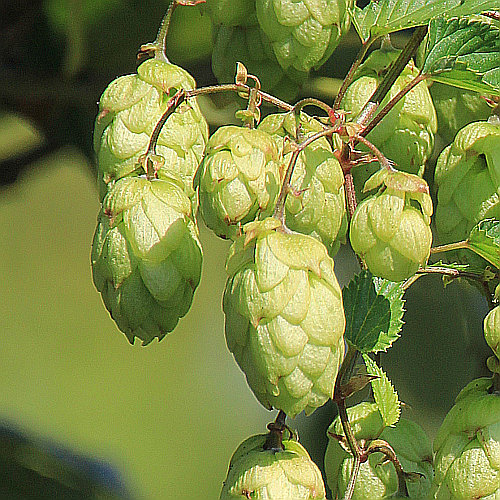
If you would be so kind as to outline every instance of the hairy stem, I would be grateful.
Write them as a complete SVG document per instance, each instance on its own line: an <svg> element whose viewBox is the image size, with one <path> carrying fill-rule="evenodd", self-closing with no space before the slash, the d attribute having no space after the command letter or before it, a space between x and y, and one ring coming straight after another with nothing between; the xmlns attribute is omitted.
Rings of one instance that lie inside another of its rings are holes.
<svg viewBox="0 0 500 500"><path fill-rule="evenodd" d="M315 98L304 98L296 103L294 107L294 111L298 116L305 106L314 106L325 111L329 116L333 111L332 107L320 100Z"/></svg>
<svg viewBox="0 0 500 500"><path fill-rule="evenodd" d="M354 490L361 465L361 461L360 457L356 456L354 458L354 464L348 484L344 495L343 500L351 500L354 493Z"/></svg>
<svg viewBox="0 0 500 500"><path fill-rule="evenodd" d="M389 161L378 148L365 138L362 135L356 134L353 136L354 140L361 142L371 150L378 160L381 166L386 169L391 171L395 170Z"/></svg>
<svg viewBox="0 0 500 500"><path fill-rule="evenodd" d="M299 155L301 150L298 149L293 152L288 165L278 198L276 204L274 211L273 216L274 217L281 221L282 225L286 224L285 223L285 206L286 198L290 189L290 183L293 172Z"/></svg>
<svg viewBox="0 0 500 500"><path fill-rule="evenodd" d="M467 239L462 241L443 245L431 248L430 252L433 254L460 249L464 249L468 248L468 243Z"/></svg>

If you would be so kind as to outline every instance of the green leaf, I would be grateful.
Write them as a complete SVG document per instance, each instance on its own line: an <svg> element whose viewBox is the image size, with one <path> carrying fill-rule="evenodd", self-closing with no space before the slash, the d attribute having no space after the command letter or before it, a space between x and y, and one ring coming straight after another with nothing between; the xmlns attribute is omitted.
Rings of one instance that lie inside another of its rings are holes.
<svg viewBox="0 0 500 500"><path fill-rule="evenodd" d="M348 343L363 353L386 351L398 337L403 323L401 319L404 312L404 302L402 298L404 291L402 283L396 283L379 278L374 278L369 271L363 271L352 280L343 290L343 297L346 320L345 337Z"/></svg>
<svg viewBox="0 0 500 500"><path fill-rule="evenodd" d="M459 18L448 19L440 18L431 21L426 46L422 71L436 81L457 87L484 93L500 95L500 30L491 23L475 19Z"/></svg>
<svg viewBox="0 0 500 500"><path fill-rule="evenodd" d="M427 24L432 19L445 15L462 16L476 14L486 10L498 8L498 0L373 0L363 9L356 7L352 10L353 23L364 44L370 38L374 39L392 32L408 28Z"/></svg>
<svg viewBox="0 0 500 500"><path fill-rule="evenodd" d="M493 219L486 219L481 221L472 229L467 242L470 249L485 259L498 269L500 269L500 221Z"/></svg>
<svg viewBox="0 0 500 500"><path fill-rule="evenodd" d="M393 426L398 422L401 411L399 398L392 384L385 373L367 354L363 354L363 357L368 373L372 375L376 375L378 378L371 381L374 398L386 426Z"/></svg>

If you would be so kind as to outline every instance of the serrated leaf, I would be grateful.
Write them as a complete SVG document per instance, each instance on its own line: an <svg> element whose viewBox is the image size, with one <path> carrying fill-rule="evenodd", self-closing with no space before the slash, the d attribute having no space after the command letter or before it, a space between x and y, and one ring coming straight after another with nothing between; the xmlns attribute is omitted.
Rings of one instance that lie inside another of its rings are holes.
<svg viewBox="0 0 500 500"><path fill-rule="evenodd" d="M486 219L481 221L473 228L467 241L467 247L485 259L498 269L500 269L500 221L493 219Z"/></svg>
<svg viewBox="0 0 500 500"><path fill-rule="evenodd" d="M361 39L364 43L370 38L374 39L392 32L408 28L427 24L432 19L445 15L462 16L476 14L486 10L498 8L498 0L373 0L364 8L354 7L353 12L353 23Z"/></svg>
<svg viewBox="0 0 500 500"><path fill-rule="evenodd" d="M404 302L402 298L404 293L402 283L396 283L379 278L375 278L369 271L363 271L352 280L343 290L343 297L346 322L345 339L354 347L364 353L386 351L398 337L403 323L401 319L404 312Z"/></svg>
<svg viewBox="0 0 500 500"><path fill-rule="evenodd" d="M457 87L484 93L500 95L500 30L490 23L475 19L459 18L448 19L440 18L431 21L426 46L422 72L430 76L432 80Z"/></svg>
<svg viewBox="0 0 500 500"><path fill-rule="evenodd" d="M392 384L385 373L367 354L363 354L363 357L367 370L369 374L377 376L377 378L371 381L374 398L386 426L393 426L398 422L401 411L399 398Z"/></svg>

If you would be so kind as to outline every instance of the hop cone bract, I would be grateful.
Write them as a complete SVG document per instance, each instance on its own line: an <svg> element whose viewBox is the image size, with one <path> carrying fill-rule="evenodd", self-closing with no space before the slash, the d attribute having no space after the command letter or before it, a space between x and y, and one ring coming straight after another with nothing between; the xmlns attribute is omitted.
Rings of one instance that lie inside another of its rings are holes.
<svg viewBox="0 0 500 500"><path fill-rule="evenodd" d="M500 306L497 306L489 312L484 321L484 334L486 342L495 354L487 360L487 365L492 372L500 374Z"/></svg>
<svg viewBox="0 0 500 500"><path fill-rule="evenodd" d="M396 163L398 169L412 174L423 175L425 163L433 151L437 122L436 113L426 82L421 82L405 95L372 131L367 135L367 139L376 146L388 158ZM342 102L343 109L350 112L349 118L355 119L382 80L390 64L397 59L399 51L379 49L373 52L360 67L355 75L355 81L350 85ZM418 75L418 70L411 60L395 82L381 104L380 109L401 90ZM357 192L361 193L364 183L376 170L378 166L371 164L355 166L352 172Z"/></svg>
<svg viewBox="0 0 500 500"><path fill-rule="evenodd" d="M252 16L255 16L255 0L207 0L206 5L211 19L214 25L222 24L226 26L240 26L245 25L248 23Z"/></svg>
<svg viewBox="0 0 500 500"><path fill-rule="evenodd" d="M225 126L218 129L209 139L206 154L199 171L199 186L200 210L206 225L221 237L234 238L239 232L239 225L254 220L259 214L269 212L273 209L281 184L281 178L278 148L271 136L260 130L234 126Z"/></svg>
<svg viewBox="0 0 500 500"><path fill-rule="evenodd" d="M327 248L331 257L335 254L341 243L345 243L345 237L347 230L347 221L345 205L344 177L340 164L334 155L326 138L320 138L309 145L299 154L291 180L292 191L287 198L285 208L287 226L291 229L304 234L308 234L321 240ZM294 113L282 113L267 116L258 127L274 136L277 141L283 155L283 162L286 169L292 155L291 151L287 152L287 136L293 138L297 135ZM322 124L302 113L301 120L301 132L303 138L322 130Z"/></svg>
<svg viewBox="0 0 500 500"><path fill-rule="evenodd" d="M427 191L414 192L403 189L397 180L401 177L403 183L406 179L411 183L416 180L426 187L425 182L417 177L410 174L399 173L394 176L395 183L362 201L357 207L350 224L350 239L353 250L363 258L372 274L395 282L403 280L413 275L421 265L425 265L429 256L432 239L432 233L430 227L430 217L432 213L432 201Z"/></svg>
<svg viewBox="0 0 500 500"><path fill-rule="evenodd" d="M195 81L187 71L175 65L155 59L149 59L139 66L136 74L122 76L111 82L102 95L99 104L99 114L96 121L94 136L94 147L97 155L101 200L106 193L107 187L121 177L145 173L140 160L147 149L154 129L165 110L170 97L179 89L194 89ZM195 202L195 192L192 184L195 173L202 158L208 136L208 126L194 98L178 106L176 111L168 118L158 138L156 152L165 160L158 173L159 178L174 177L182 181L186 194Z"/></svg>
<svg viewBox="0 0 500 500"><path fill-rule="evenodd" d="M500 218L500 200L499 196L500 180L500 123L476 122L468 125L459 131L453 143L443 150L438 159L435 174L435 182L438 188L435 225L439 242L443 244L460 241L468 237L470 231L475 224L485 218ZM458 259L473 263L477 260L468 249L456 253Z"/></svg>
<svg viewBox="0 0 500 500"><path fill-rule="evenodd" d="M290 440L283 440L283 450L267 450L263 448L268 435L255 435L242 442L231 459L227 476L219 500L228 500L234 498L247 498L267 500L326 500L325 491L321 473L316 465L310 458L304 447L296 441Z"/></svg>
<svg viewBox="0 0 500 500"><path fill-rule="evenodd" d="M307 72L322 65L329 57L338 44L341 36L348 31L350 24L349 8L353 5L352 0L256 0L256 7L258 20L263 30L271 40L274 52L281 66L287 70L291 68L300 72Z"/></svg>
<svg viewBox="0 0 500 500"><path fill-rule="evenodd" d="M420 426L413 422L403 418L393 427L385 427L380 413L375 403L364 402L348 409L349 420L357 440L364 440L366 448L375 439L385 440L392 447L405 472L422 474L417 480L407 481L409 497L422 500L430 489L433 476L432 447L428 438ZM393 498L398 490L398 478L394 465L386 460L382 453L370 453L368 460L361 465L352 500L379 500ZM345 434L338 416L328 429L329 441L325 456L325 468L328 485L332 491L334 498L342 498L346 491L354 464L354 458L338 440Z"/></svg>
<svg viewBox="0 0 500 500"><path fill-rule="evenodd" d="M227 264L229 277L224 294L223 307L226 318L225 325L226 341L257 399L268 409L277 408L292 417L304 410L309 414L333 396L335 378L344 353L343 336L345 325L341 291L334 273L334 262L328 255L325 246L313 237L294 233L289 234L277 230L279 223L276 219L269 219L246 226L246 238L241 237L232 246Z"/></svg>
<svg viewBox="0 0 500 500"><path fill-rule="evenodd" d="M432 498L438 500L497 500L500 496L500 395L490 392L493 381L489 378L480 378L469 383L460 393L456 399L456 403L446 416L434 441L435 461L435 478L432 490Z"/></svg>
<svg viewBox="0 0 500 500"><path fill-rule="evenodd" d="M194 291L200 281L202 254L195 224L192 218L190 199L177 184L169 180L157 180L149 181L141 177L130 177L117 180L104 199L94 238L91 257L94 284L101 293L104 303L120 330L124 332L132 344L136 336L146 344L156 338L161 339L176 326L180 317L184 316L190 307Z"/></svg>

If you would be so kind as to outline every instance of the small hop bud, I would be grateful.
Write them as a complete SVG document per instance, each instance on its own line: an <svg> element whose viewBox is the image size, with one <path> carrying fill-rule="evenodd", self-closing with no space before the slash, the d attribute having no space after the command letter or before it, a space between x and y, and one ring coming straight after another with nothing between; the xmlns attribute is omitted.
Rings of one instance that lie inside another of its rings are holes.
<svg viewBox="0 0 500 500"><path fill-rule="evenodd" d="M372 274L395 282L407 279L415 273L419 267L425 265L429 256L432 240L432 233L430 227L430 217L432 213L432 203L425 181L409 174L393 173L386 175L384 188L376 194L364 200L358 205L351 221L350 232L350 239L353 250L365 261ZM417 192L411 191L412 185L404 185L407 180L411 184L415 179L419 180L413 185L426 187L424 191ZM372 179L379 176L375 174Z"/></svg>
<svg viewBox="0 0 500 500"><path fill-rule="evenodd" d="M156 337L160 340L176 326L180 317L184 316L190 308L194 291L199 283L201 273L202 253L196 225L192 217L190 200L180 187L171 180L149 180L139 177L129 177L118 180L109 191L104 200L93 242L91 258L94 284L101 293L104 303L120 330L124 332L131 344L137 336L146 345Z"/></svg>
<svg viewBox="0 0 500 500"><path fill-rule="evenodd" d="M268 435L256 435L245 440L238 448L231 459L227 476L219 500L227 500L235 498L245 498L273 500L326 500L325 490L321 474L318 468L310 458L304 447L294 440L283 440L283 450L268 450L263 448Z"/></svg>
<svg viewBox="0 0 500 500"><path fill-rule="evenodd" d="M403 418L393 427L385 427L380 413L375 403L364 402L348 409L349 420L357 440L366 448L375 440L384 440L391 446L405 473L410 473L414 479L406 481L410 498L422 500L429 491L433 477L432 454L431 443L423 430L416 423ZM393 499L398 490L398 479L395 467L381 452L370 453L367 461L361 464L352 499L357 500L372 500ZM325 468L328 485L332 491L334 498L342 498L346 491L354 464L354 459L347 447L338 440L345 436L338 416L328 429L329 442L325 456Z"/></svg>
<svg viewBox="0 0 500 500"><path fill-rule="evenodd" d="M345 323L341 291L334 273L334 263L323 244L312 237L296 233L281 232L279 220L270 218L245 226L246 235L237 239L231 248L227 264L228 278L223 300L226 340L229 349L247 378L247 382L262 405L269 409L276 408L293 417L304 410L309 414L333 396L335 378L343 356Z"/></svg>
<svg viewBox="0 0 500 500"><path fill-rule="evenodd" d="M459 393L455 404L446 416L434 440L435 462L435 474L431 498L438 500L457 500L494 499L500 497L500 396L491 391L492 382L491 378L479 378L470 383Z"/></svg>

